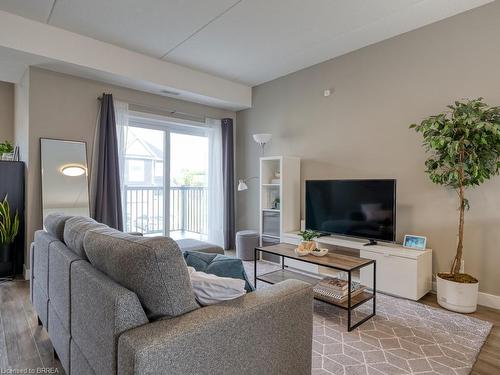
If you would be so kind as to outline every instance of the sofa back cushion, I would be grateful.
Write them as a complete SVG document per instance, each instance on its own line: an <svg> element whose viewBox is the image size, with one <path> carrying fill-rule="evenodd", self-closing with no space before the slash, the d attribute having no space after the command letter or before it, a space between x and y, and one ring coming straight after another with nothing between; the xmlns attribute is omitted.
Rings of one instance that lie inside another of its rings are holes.
<svg viewBox="0 0 500 375"><path fill-rule="evenodd" d="M71 301L71 346L76 345L79 349L81 358L75 362L72 348L71 363L71 374L116 374L117 346L119 336L126 331L149 322L137 297L133 292L118 284L102 273L97 270L89 263L85 261L75 261L71 268L71 291L70 295ZM87 367L91 367L93 372L87 372ZM83 364L88 362L88 366Z"/></svg>
<svg viewBox="0 0 500 375"><path fill-rule="evenodd" d="M52 243L58 241L56 237L43 230L35 231L34 238L34 243L33 262L31 266L34 279L38 286L42 288L45 294L48 296L49 272L49 248Z"/></svg>
<svg viewBox="0 0 500 375"><path fill-rule="evenodd" d="M188 312L198 308L190 281L188 270L180 250L175 241L167 237L155 237L151 238L129 235L110 228L89 231L85 236L84 245L87 256L92 265L118 283L136 293L149 319L156 319L162 317L174 317Z"/></svg>
<svg viewBox="0 0 500 375"><path fill-rule="evenodd" d="M75 216L68 219L64 227L64 241L67 247L83 259L87 260L87 256L84 250L83 243L84 237L87 232L91 230L107 228L108 227L104 224L99 223L92 219L88 217L79 216Z"/></svg>
<svg viewBox="0 0 500 375"><path fill-rule="evenodd" d="M67 220L71 218L71 216L56 213L52 214L48 214L44 221L44 226L47 232L58 239L59 241L63 241L65 224Z"/></svg>

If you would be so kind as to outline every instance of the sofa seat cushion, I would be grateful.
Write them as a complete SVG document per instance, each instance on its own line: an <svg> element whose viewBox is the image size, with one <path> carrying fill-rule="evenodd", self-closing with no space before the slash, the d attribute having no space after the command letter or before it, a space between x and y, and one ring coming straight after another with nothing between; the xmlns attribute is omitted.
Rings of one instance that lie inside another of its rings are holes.
<svg viewBox="0 0 500 375"><path fill-rule="evenodd" d="M222 247L206 242L198 240L192 239L181 239L176 241L180 248L182 252L189 251L195 251L207 253L213 253L220 254L224 255L224 251Z"/></svg>
<svg viewBox="0 0 500 375"><path fill-rule="evenodd" d="M212 254L193 251L184 251L184 257L188 266L192 267L197 271L203 272L222 277L237 278L245 281L245 291L250 292L255 290L249 281L242 262L240 259L218 254Z"/></svg>
<svg viewBox="0 0 500 375"><path fill-rule="evenodd" d="M107 228L108 227L104 224L99 223L92 219L88 217L79 216L75 216L67 220L64 229L64 241L67 247L83 259L87 260L87 256L83 246L84 237L87 232L92 230L99 229Z"/></svg>
<svg viewBox="0 0 500 375"><path fill-rule="evenodd" d="M64 230L66 221L71 218L71 216L55 213L53 214L48 214L44 221L44 226L47 232L51 234L59 240L63 242L64 234Z"/></svg>
<svg viewBox="0 0 500 375"><path fill-rule="evenodd" d="M93 266L121 285L136 293L149 319L156 319L162 317L174 317L188 312L198 308L189 278L187 267L177 243L169 237L145 237L135 236L120 232L110 228L88 231L83 242L89 260Z"/></svg>

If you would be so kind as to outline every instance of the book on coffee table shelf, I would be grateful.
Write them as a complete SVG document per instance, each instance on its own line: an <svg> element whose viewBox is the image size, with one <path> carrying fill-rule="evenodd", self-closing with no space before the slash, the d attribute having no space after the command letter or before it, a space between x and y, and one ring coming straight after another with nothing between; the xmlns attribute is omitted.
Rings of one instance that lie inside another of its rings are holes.
<svg viewBox="0 0 500 375"><path fill-rule="evenodd" d="M315 296L320 299L337 303L342 303L348 300L348 284L347 280L340 279L338 278L326 277L317 284L313 288ZM351 298L359 294L364 291L367 287L357 282L353 281L351 284Z"/></svg>

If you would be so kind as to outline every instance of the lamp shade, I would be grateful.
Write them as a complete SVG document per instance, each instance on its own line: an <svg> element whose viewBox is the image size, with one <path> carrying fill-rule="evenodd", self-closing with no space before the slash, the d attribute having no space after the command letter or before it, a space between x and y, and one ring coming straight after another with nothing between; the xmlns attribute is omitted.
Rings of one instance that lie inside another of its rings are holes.
<svg viewBox="0 0 500 375"><path fill-rule="evenodd" d="M248 189L248 187L244 180L240 179L238 185L238 191L243 191Z"/></svg>
<svg viewBox="0 0 500 375"><path fill-rule="evenodd" d="M255 134L254 133L253 138L258 144L262 145L267 143L271 140L272 134L264 133L260 133L262 134Z"/></svg>

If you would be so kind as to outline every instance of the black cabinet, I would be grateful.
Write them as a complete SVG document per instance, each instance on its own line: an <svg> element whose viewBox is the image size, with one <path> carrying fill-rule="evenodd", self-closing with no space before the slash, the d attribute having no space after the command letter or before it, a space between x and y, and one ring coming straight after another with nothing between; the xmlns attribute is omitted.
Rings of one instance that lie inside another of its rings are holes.
<svg viewBox="0 0 500 375"><path fill-rule="evenodd" d="M13 213L17 211L20 219L19 233L14 243L14 254L13 259L16 274L21 274L23 271L25 244L25 216L24 212L25 206L25 167L23 162L4 161L0 161L0 199L3 200L7 193L10 207ZM8 276L12 274L13 264L9 262L7 263L0 263L0 277Z"/></svg>

